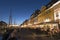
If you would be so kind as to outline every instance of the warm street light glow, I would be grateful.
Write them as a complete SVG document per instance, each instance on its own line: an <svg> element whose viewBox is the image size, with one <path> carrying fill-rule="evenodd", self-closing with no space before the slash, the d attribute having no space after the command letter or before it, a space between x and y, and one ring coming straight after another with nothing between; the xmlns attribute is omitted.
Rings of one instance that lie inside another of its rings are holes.
<svg viewBox="0 0 60 40"><path fill-rule="evenodd" d="M25 28L27 25L24 25Z"/></svg>
<svg viewBox="0 0 60 40"><path fill-rule="evenodd" d="M39 27L39 25L36 25L36 27Z"/></svg>
<svg viewBox="0 0 60 40"><path fill-rule="evenodd" d="M25 27L23 25L20 27Z"/></svg>
<svg viewBox="0 0 60 40"><path fill-rule="evenodd" d="M43 28L44 26L45 25L40 25L40 28Z"/></svg>
<svg viewBox="0 0 60 40"><path fill-rule="evenodd" d="M8 25L11 26L20 26L18 25Z"/></svg>
<svg viewBox="0 0 60 40"><path fill-rule="evenodd" d="M34 24L37 24L37 22L34 22Z"/></svg>
<svg viewBox="0 0 60 40"><path fill-rule="evenodd" d="M32 25L30 22L28 25Z"/></svg>
<svg viewBox="0 0 60 40"><path fill-rule="evenodd" d="M45 22L50 22L50 19L46 19L46 20L43 21Z"/></svg>

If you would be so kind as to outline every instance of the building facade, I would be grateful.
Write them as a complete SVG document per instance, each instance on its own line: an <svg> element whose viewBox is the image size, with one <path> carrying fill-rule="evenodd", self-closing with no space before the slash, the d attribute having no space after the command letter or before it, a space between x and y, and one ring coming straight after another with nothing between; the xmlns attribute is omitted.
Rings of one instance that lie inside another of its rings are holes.
<svg viewBox="0 0 60 40"><path fill-rule="evenodd" d="M60 26L59 28L60 22L60 0L54 0L56 1L51 1L47 6L43 6L40 10L41 11L36 12L31 15L29 20L28 21L26 25L28 25L26 27L36 28L40 28L45 30L46 32L47 29L51 30L56 29L54 30L59 30ZM25 21L25 23L26 23L26 22ZM22 25L23 25L23 24L22 23Z"/></svg>
<svg viewBox="0 0 60 40"><path fill-rule="evenodd" d="M43 28L46 30L49 28L50 30L54 29L59 30L60 26L59 28L60 22L60 0L58 1L57 1L51 6L47 9L44 9L47 7L43 7L41 13L37 16L38 20L38 24L37 22L38 27Z"/></svg>

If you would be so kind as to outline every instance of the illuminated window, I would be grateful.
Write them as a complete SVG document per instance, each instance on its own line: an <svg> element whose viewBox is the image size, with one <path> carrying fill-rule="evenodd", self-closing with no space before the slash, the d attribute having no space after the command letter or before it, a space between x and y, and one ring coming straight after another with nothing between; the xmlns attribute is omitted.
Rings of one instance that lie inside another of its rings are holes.
<svg viewBox="0 0 60 40"><path fill-rule="evenodd" d="M45 22L49 22L50 20L51 19L47 18L43 21Z"/></svg>

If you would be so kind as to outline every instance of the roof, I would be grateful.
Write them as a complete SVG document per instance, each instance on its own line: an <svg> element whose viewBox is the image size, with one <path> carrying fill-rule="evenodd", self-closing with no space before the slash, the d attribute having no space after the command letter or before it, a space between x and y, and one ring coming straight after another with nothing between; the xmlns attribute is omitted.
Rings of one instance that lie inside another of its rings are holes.
<svg viewBox="0 0 60 40"><path fill-rule="evenodd" d="M52 5L58 1L60 0L51 0L51 2L50 2L46 5L47 9L52 6Z"/></svg>
<svg viewBox="0 0 60 40"><path fill-rule="evenodd" d="M0 24L8 24L6 22L2 21L0 21Z"/></svg>

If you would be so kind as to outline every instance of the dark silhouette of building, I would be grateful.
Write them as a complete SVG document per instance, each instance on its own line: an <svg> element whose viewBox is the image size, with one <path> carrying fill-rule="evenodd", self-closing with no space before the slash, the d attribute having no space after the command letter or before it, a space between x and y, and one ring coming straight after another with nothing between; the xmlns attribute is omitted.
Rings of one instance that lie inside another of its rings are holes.
<svg viewBox="0 0 60 40"><path fill-rule="evenodd" d="M4 28L7 27L7 23L3 21L0 21L0 28Z"/></svg>

